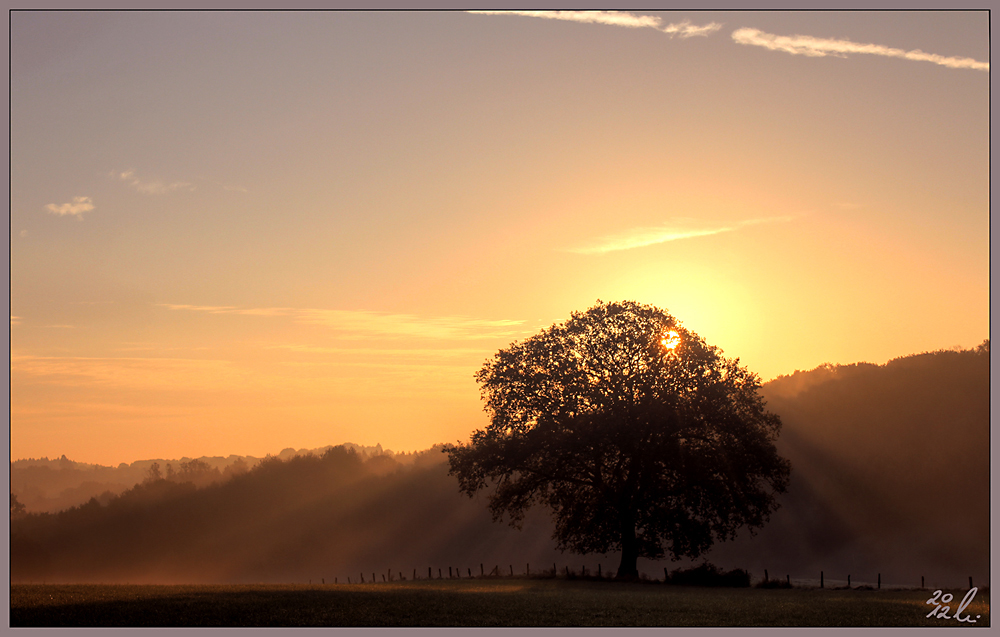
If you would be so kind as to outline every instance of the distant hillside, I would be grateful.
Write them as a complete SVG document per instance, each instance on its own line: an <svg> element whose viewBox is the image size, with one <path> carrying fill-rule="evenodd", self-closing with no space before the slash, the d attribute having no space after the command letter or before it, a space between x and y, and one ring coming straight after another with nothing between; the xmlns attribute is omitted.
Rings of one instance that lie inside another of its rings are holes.
<svg viewBox="0 0 1000 637"><path fill-rule="evenodd" d="M989 573L989 435L990 431L989 341L974 350L934 352L899 358L884 364L827 365L775 379L762 388L770 410L779 414L784 424L777 448L792 464L791 484L780 509L755 539L744 538L718 547L712 557L737 560L751 568L777 573L825 570L825 577L875 579L874 568L895 580L919 583L920 576L935 573L960 583L970 574L983 581Z"/></svg>
<svg viewBox="0 0 1000 637"><path fill-rule="evenodd" d="M479 563L516 569L563 566L615 569L617 557L559 554L550 538L551 524L544 509L531 512L521 532L491 521L483 496L472 500L460 495L439 448L408 456L360 453L338 446L322 454L272 458L202 488L179 479L147 481L117 496L54 515L30 515L12 521L11 576L13 581L245 582L326 580L378 573L426 574L426 567L476 569ZM987 344L975 350L934 352L897 359L883 365L826 366L776 379L762 387L770 409L784 420L778 450L793 463L791 483L781 508L754 538L743 536L715 547L706 558L725 568L746 567L760 577L766 567L772 576L818 577L821 569L828 580L874 581L879 572L886 583L915 584L926 574L928 586L962 585L970 574L980 586L989 580L989 351ZM640 560L640 569L655 577L680 564Z"/></svg>
<svg viewBox="0 0 1000 637"><path fill-rule="evenodd" d="M363 577L370 582L372 573L401 572L410 577L414 568L425 578L428 568L462 567L464 575L475 564L512 566L507 560L516 556L518 573L527 567L521 560L534 560L537 569L555 553L543 518L528 520L525 535L492 522L483 502L460 496L439 448L412 456L408 467L387 454L365 458L351 449L336 446L321 456L303 455L286 460L267 458L250 471L204 488L163 479L143 482L103 505L96 500L57 514L26 515L12 521L12 581L135 582L278 582Z"/></svg>
<svg viewBox="0 0 1000 637"><path fill-rule="evenodd" d="M82 504L95 497L104 502L143 481L155 462L165 475L169 468L180 473L182 466L195 461L207 464L210 469L218 470L216 474L203 476L195 482L201 486L218 479L228 478L231 472L254 466L261 461L261 457L236 455L210 457L170 459L149 459L120 464L116 467L76 462L63 455L60 459L20 459L10 463L11 491L30 512L56 512ZM354 449L364 457L386 454L393 456L405 464L410 454L395 454L390 450L383 450L381 445L366 446L346 442L344 446ZM298 455L321 455L333 446L329 445L315 449L285 449L275 456L284 461Z"/></svg>

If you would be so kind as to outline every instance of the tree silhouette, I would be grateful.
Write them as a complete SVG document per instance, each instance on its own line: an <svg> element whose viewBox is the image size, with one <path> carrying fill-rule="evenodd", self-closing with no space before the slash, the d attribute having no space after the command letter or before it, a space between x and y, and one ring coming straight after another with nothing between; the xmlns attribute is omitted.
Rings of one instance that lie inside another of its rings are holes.
<svg viewBox="0 0 1000 637"><path fill-rule="evenodd" d="M149 483L156 482L163 479L160 471L160 467L159 463L155 462L148 468L144 482Z"/></svg>
<svg viewBox="0 0 1000 637"><path fill-rule="evenodd" d="M511 525L519 527L528 508L535 502L549 506L555 515L555 537L561 549L581 553L622 552L617 577L637 577L637 558L698 557L717 540L733 539L739 527L760 528L778 506L774 494L785 492L790 468L773 447L781 425L778 416L765 411L763 399L758 395L759 378L682 326L664 310L631 302L603 303L498 352L476 375L491 420L487 429L473 432L470 445L446 445L451 474L458 478L460 490L470 496L492 484L489 505L496 522L508 513Z"/></svg>
<svg viewBox="0 0 1000 637"><path fill-rule="evenodd" d="M10 514L12 519L20 516L26 514L26 508L24 504L20 502L15 494L11 493L10 496Z"/></svg>

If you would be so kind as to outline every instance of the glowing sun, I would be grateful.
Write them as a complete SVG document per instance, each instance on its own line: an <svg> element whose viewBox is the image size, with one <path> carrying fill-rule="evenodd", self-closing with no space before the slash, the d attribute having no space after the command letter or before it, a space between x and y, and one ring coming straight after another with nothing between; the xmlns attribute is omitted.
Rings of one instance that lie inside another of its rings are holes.
<svg viewBox="0 0 1000 637"><path fill-rule="evenodd" d="M661 343L665 349L672 350L676 348L681 342L680 335L675 331L672 330L665 333L663 338L661 339Z"/></svg>

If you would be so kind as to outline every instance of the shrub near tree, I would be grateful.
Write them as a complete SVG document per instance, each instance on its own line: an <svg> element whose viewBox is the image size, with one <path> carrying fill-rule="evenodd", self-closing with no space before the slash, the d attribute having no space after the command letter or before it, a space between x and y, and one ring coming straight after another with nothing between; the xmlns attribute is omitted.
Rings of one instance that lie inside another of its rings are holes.
<svg viewBox="0 0 1000 637"><path fill-rule="evenodd" d="M506 514L514 527L519 526L527 509L537 503L550 507L555 517L554 537L561 549L583 554L621 551L617 578L636 578L638 558L698 557L719 540L732 539L739 528L759 529L778 506L774 495L785 492L790 468L773 446L781 425L779 418L766 410L759 392L759 378L687 329L662 309L632 302L598 304L498 353L476 374L491 424L473 433L469 444L446 445L451 474L457 477L461 491L470 496L490 488L489 505L496 522Z"/></svg>

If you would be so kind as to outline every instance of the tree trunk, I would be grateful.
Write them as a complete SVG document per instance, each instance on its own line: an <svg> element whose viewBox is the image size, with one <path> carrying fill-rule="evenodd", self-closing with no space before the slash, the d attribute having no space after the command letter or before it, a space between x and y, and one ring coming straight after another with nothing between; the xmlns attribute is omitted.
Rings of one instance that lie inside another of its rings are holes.
<svg viewBox="0 0 1000 637"><path fill-rule="evenodd" d="M631 516L622 516L621 521L621 561L616 574L616 579L638 579L638 574L637 568L638 548L635 532L635 524Z"/></svg>

